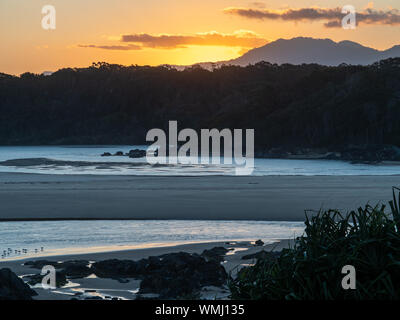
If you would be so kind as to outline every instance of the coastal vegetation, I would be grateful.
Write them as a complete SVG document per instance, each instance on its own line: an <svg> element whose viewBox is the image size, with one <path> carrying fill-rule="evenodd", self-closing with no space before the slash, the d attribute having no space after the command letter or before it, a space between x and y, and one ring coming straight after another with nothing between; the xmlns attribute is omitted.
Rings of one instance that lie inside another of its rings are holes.
<svg viewBox="0 0 400 320"><path fill-rule="evenodd" d="M293 65L287 64L279 65L263 62L245 67L225 66L209 71L196 66L182 71L166 66L157 67L112 65L105 63L95 63L88 68L62 69L50 75L26 73L18 77L0 74L0 145L103 144L144 144L147 131L153 128L167 129L169 120L177 120L181 128L192 128L197 131L202 128L255 129L256 156L284 156L290 154L308 154L316 151L322 155L328 151L341 152L346 159L363 159L363 154L367 154L366 158L376 160L400 160L400 101L400 58L384 60L368 66L343 65L331 67L314 64ZM330 153L330 158L341 157L336 153Z"/></svg>
<svg viewBox="0 0 400 320"><path fill-rule="evenodd" d="M383 205L373 207L369 205L344 215L335 210L321 211L305 221L305 234L295 240L294 248L284 249L279 256L267 255L259 255L256 265L241 269L236 279L231 282L230 287L233 299L247 299L256 300L260 299L277 300L376 300L400 299L400 196L395 195L395 191L400 189L393 188L393 200L389 202L390 211ZM345 290L342 286L342 268L349 265L354 266L356 273L356 288Z"/></svg>

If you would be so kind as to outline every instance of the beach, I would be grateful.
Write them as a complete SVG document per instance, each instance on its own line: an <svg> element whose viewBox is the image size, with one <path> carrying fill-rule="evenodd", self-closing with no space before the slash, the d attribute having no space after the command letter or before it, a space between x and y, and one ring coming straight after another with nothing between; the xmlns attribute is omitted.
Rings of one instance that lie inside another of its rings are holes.
<svg viewBox="0 0 400 320"><path fill-rule="evenodd" d="M279 251L290 246L292 242L288 240L281 240L274 243L261 246L254 245L254 242L242 241L228 243L224 242L196 243L189 244L146 248L125 250L118 250L90 253L80 253L52 256L38 256L34 258L17 259L0 262L0 268L9 268L19 276L22 277L32 274L40 273L40 270L22 265L28 261L36 261L44 259L51 261L68 261L87 260L92 264L96 262L110 259L127 260L138 260L150 257L179 252L194 253L201 254L204 250L219 247L223 247L230 250L224 257L224 261L222 264L228 274L235 276L238 270L244 266L250 265L254 263L256 259L242 259L243 256L256 253L262 250L269 251ZM91 275L86 277L71 279L67 285L62 288L58 288L55 290L45 290L39 286L35 286L34 289L38 294L34 299L41 300L68 300L76 296L81 298L106 297L117 297L121 299L134 299L140 284L140 280L131 278L127 279L118 279L102 278ZM216 297L220 299L226 299L229 295L229 290L225 287L219 288L209 287L202 290L202 297L206 299L213 299Z"/></svg>
<svg viewBox="0 0 400 320"><path fill-rule="evenodd" d="M226 300L231 293L227 285L229 277L235 278L241 268L254 265L257 253L279 251L292 245L295 236L301 236L304 230L305 209L312 215L320 209L338 209L345 212L367 204L375 205L390 200L392 186L398 185L400 177L395 175L308 175L227 176L223 175L185 176L156 176L81 174L50 174L3 172L0 176L0 200L2 204L0 214L3 253L0 269L9 268L39 294L33 299L42 300L99 299L104 300L165 299L185 297L186 287L191 299ZM40 272L43 265L55 265L64 282L56 289L46 290L42 288ZM124 274L125 270L133 270L141 266L141 271ZM263 239L263 245L255 245L257 239ZM175 285L182 280L185 285ZM214 252L210 258L207 252ZM23 265L27 262L37 265ZM222 249L222 254L214 254Z"/></svg>
<svg viewBox="0 0 400 320"><path fill-rule="evenodd" d="M305 216L304 210L337 209L345 211L355 209L368 203L373 205L390 200L392 186L399 186L400 176L247 176L243 177L231 176L139 176L75 175L57 175L14 173L0 173L0 220L81 219L184 219L237 220L303 221Z"/></svg>

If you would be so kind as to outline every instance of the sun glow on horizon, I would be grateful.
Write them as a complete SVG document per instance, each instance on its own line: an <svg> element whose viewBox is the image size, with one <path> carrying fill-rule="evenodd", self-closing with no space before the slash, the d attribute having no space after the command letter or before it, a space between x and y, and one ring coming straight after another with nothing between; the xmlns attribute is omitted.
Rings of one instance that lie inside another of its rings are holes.
<svg viewBox="0 0 400 320"><path fill-rule="evenodd" d="M298 21L281 19L279 15L291 9L296 10L296 14L307 8L323 7L332 9L342 5L332 0L321 1L313 0L288 0L284 6L279 0L272 0L267 3L256 2L244 3L239 0L205 0L201 2L190 0L165 0L161 3L157 0L138 1L134 0L119 0L113 3L107 0L85 0L80 2L60 0L2 0L0 4L0 28L2 59L0 59L0 72L18 75L24 72L34 72L53 71L68 67L86 67L99 61L124 65L188 65L204 62L214 62L235 59L249 50L280 38L287 39L297 37L329 38L335 41L349 40L381 50L397 45L400 26L391 16L400 16L397 9L396 0L377 0L372 3L368 0L352 0L358 11L375 10L374 15L381 19L376 23L366 23L355 30L344 30L340 28L326 28L323 21L309 17L302 18ZM57 30L47 31L41 28L41 8L49 2L56 7L57 13ZM242 13L231 8L244 8Z"/></svg>

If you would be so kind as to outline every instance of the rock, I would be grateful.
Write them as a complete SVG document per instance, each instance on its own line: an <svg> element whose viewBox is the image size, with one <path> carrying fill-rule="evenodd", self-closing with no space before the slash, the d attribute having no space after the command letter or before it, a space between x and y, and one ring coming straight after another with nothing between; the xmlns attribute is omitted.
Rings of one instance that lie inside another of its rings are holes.
<svg viewBox="0 0 400 320"><path fill-rule="evenodd" d="M207 249L203 251L204 252L200 255L205 258L207 259L205 260L210 260L223 261L223 258L229 250L223 247L214 247L214 248L207 250Z"/></svg>
<svg viewBox="0 0 400 320"><path fill-rule="evenodd" d="M177 253L172 253L140 260L139 261L119 260L114 259L97 262L92 265L92 270L98 277L118 279L122 277L141 279L139 295L152 293L162 298L168 299L182 297L186 296L200 290L203 286L221 286L226 283L228 277L225 270L216 259L206 260L203 256L181 252ZM208 251L212 252L211 256L215 257L218 254L226 253L226 248L216 248L218 249Z"/></svg>
<svg viewBox="0 0 400 320"><path fill-rule="evenodd" d="M137 277L143 273L144 269L143 270L144 265L142 265L138 262L133 261L129 260L125 260L111 259L112 260L107 260L94 263L91 269L98 277L105 278L110 278L133 277Z"/></svg>
<svg viewBox="0 0 400 320"><path fill-rule="evenodd" d="M84 260L75 260L62 262L58 262L45 260L38 260L34 261L29 261L23 264L26 266L37 269L42 269L44 266L49 265L53 266L57 269L63 269L57 272L57 275L61 273L65 276L75 278L84 278L92 273L91 269L88 266L90 261ZM36 281L42 282L37 279L31 281L35 282ZM41 277L40 274L36 276Z"/></svg>
<svg viewBox="0 0 400 320"><path fill-rule="evenodd" d="M134 149L135 150L130 150L128 154L126 154L130 157L128 158L139 158L146 157L146 150Z"/></svg>
<svg viewBox="0 0 400 320"><path fill-rule="evenodd" d="M43 276L39 274L34 274L36 275L30 275L23 278L28 280L27 283L31 286L35 286L37 284L41 283L41 282L43 278Z"/></svg>
<svg viewBox="0 0 400 320"><path fill-rule="evenodd" d="M264 244L265 243L261 240L257 240L255 243L256 246L263 246Z"/></svg>
<svg viewBox="0 0 400 320"><path fill-rule="evenodd" d="M41 260L36 260L34 261L28 261L24 263L24 266L30 266L31 268L38 269L42 269L44 266L49 265L56 267L54 268L59 268L58 264L59 263L55 261Z"/></svg>
<svg viewBox="0 0 400 320"><path fill-rule="evenodd" d="M227 281L227 275L225 270L218 261L212 260L208 261L199 255L181 252L168 254L158 257L153 257L149 259L146 268L146 272L140 286L139 294L145 294L150 293L157 294L162 299L174 299L186 296L192 294L205 286L222 286Z"/></svg>
<svg viewBox="0 0 400 320"><path fill-rule="evenodd" d="M127 156L131 158L139 158L146 157L146 150L134 149L135 150L130 150L129 152L125 154L121 151L117 151L116 153L112 154L108 152L104 152L101 156L103 157L118 156Z"/></svg>
<svg viewBox="0 0 400 320"><path fill-rule="evenodd" d="M80 264L72 264L67 266L60 272L62 273L66 276L70 278L84 278L92 274L92 270L86 265Z"/></svg>
<svg viewBox="0 0 400 320"><path fill-rule="evenodd" d="M66 261L60 262L57 264L57 268L65 268L73 266L79 266L84 267L82 266L87 266L91 263L87 260L70 260Z"/></svg>
<svg viewBox="0 0 400 320"><path fill-rule="evenodd" d="M68 281L64 273L62 272L56 272L56 287L59 288L65 286L68 282ZM32 275L25 277L28 279L29 279L27 283L32 286L36 285L41 283L44 276L45 275L38 274L34 274L36 275Z"/></svg>
<svg viewBox="0 0 400 320"><path fill-rule="evenodd" d="M62 272L57 272L56 275L56 285L57 287L61 287L65 286L68 282L67 278L66 278L65 274L61 273Z"/></svg>
<svg viewBox="0 0 400 320"><path fill-rule="evenodd" d="M32 296L36 296L38 294L33 290L26 284L17 275L7 268L0 269L0 300L32 300Z"/></svg>

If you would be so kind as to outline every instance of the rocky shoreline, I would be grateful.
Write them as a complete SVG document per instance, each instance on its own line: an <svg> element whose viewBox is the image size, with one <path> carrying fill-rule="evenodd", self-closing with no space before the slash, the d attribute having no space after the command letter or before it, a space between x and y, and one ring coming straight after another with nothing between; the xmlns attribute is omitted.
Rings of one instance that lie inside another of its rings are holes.
<svg viewBox="0 0 400 320"><path fill-rule="evenodd" d="M256 148L255 154L255 158L270 158L283 159L326 160L340 160L355 163L370 163L372 164L387 161L393 161L395 162L400 161L400 148L392 145L363 145L361 146L351 146L340 148L325 149L323 148Z"/></svg>
<svg viewBox="0 0 400 320"><path fill-rule="evenodd" d="M400 161L400 148L393 145L355 145L338 148L307 148L295 147L291 148L285 147L270 148L256 147L254 154L255 158L284 159L325 160L338 160L347 161L355 163L379 163L385 161ZM130 158L142 158L146 157L148 151L139 149L134 149L126 153L118 151L113 154L109 152L105 152L100 156L104 157L121 156L126 156ZM151 152L152 155L157 156L158 152Z"/></svg>
<svg viewBox="0 0 400 320"><path fill-rule="evenodd" d="M139 280L138 290L135 296L136 300L149 299L199 299L201 291L207 288L216 288L225 292L229 296L228 283L234 274L225 266L227 257L233 255L237 249L234 244L227 243L225 245L206 249L202 253L188 252L173 252L155 256L150 256L139 260L117 259L111 259L92 261L86 259L58 261L54 260L37 260L25 261L21 267L27 268L25 273L19 277L8 268L0 269L0 299L25 300L30 300L37 295L34 288L39 288L43 277L40 273L44 266L53 265L56 271L56 285L58 290L66 287L70 284L77 281L95 277L103 281L114 281L114 283L127 284ZM260 240L249 245L253 254L238 257L239 260L255 260L271 253L264 251L263 242ZM98 296L87 296L77 290L70 300L105 299ZM107 300L117 300L120 298L109 296ZM85 289L85 292L96 292L96 290ZM280 253L273 253L274 257Z"/></svg>
<svg viewBox="0 0 400 320"><path fill-rule="evenodd" d="M146 157L147 153L147 151L145 150L137 149L133 149L126 153L125 153L122 151L117 151L116 153L112 154L109 152L105 152L101 155L102 157L121 156L126 156L130 158L141 158Z"/></svg>
<svg viewBox="0 0 400 320"><path fill-rule="evenodd" d="M32 300L32 297L38 295L35 291L31 289L29 285L28 285L13 272L8 268L0 269L0 300Z"/></svg>
<svg viewBox="0 0 400 320"><path fill-rule="evenodd" d="M129 279L136 279L141 281L137 299L144 299L148 295L162 299L178 299L189 296L195 296L198 291L203 287L210 286L220 287L227 283L228 275L220 262L222 258L229 250L222 247L216 247L210 250L206 250L201 254L192 254L183 252L171 253L158 256L152 256L146 259L142 259L138 261L113 259L96 262L92 264L86 260L75 260L60 262L44 260L28 261L24 265L34 269L42 270L43 266L50 265L54 266L57 271L57 287L63 287L69 280L73 279L84 278L92 274L99 278L106 278L116 280L122 283L129 282ZM41 282L42 276L38 274L23 277L29 285L33 286Z"/></svg>

